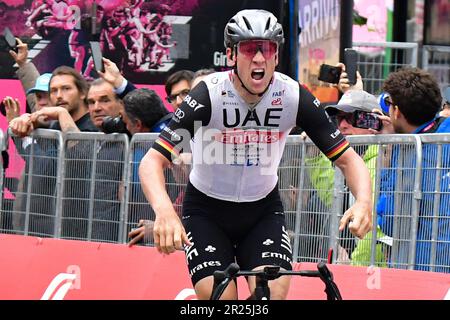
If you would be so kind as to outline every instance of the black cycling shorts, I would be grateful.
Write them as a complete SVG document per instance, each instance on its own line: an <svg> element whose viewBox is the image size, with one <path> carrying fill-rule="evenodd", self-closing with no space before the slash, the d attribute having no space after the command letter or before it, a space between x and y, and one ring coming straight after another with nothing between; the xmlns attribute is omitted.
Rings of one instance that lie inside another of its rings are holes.
<svg viewBox="0 0 450 320"><path fill-rule="evenodd" d="M187 187L183 204L183 224L189 239L193 245L185 248L186 259L188 263L189 272L194 286L202 278L213 275L215 270L224 270L230 263L235 262L239 265L241 270L251 270L258 266L269 265L277 265L287 270L292 270L292 251L288 234L285 225L285 217L282 204L277 187L263 199L253 202L244 202L238 203L221 200L209 197L198 190L190 183Z"/></svg>

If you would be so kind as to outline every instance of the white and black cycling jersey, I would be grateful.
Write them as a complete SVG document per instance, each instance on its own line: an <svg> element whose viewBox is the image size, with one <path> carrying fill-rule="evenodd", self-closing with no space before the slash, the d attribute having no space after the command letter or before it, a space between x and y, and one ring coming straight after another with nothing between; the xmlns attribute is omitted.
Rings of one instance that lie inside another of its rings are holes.
<svg viewBox="0 0 450 320"><path fill-rule="evenodd" d="M297 125L301 127L318 147L333 162L349 147L348 143L320 106L320 102L307 90L297 82L282 73L275 72L268 89L258 104L250 105L243 100L232 84L233 70L209 75L188 94L167 127L163 130L153 146L169 160L178 156L192 139L193 166L189 179L195 188L213 198L237 202L247 202L262 199L270 193L276 185L278 180L277 171L283 152L287 136L293 127Z"/></svg>

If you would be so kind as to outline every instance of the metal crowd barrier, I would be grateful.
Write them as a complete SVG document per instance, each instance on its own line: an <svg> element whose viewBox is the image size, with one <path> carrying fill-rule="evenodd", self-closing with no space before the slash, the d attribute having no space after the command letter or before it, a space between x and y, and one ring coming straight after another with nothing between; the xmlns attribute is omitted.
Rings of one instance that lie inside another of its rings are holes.
<svg viewBox="0 0 450 320"><path fill-rule="evenodd" d="M374 227L371 233L361 240L356 239L347 232L331 236L332 242L330 246L341 256L335 255L334 259L338 263L347 263L357 265L395 266L397 268L406 268L413 265L410 257L414 256L415 248L414 240L418 214L418 205L420 190L420 175L416 173L416 168L420 166L420 161L422 157L420 140L418 135L379 135L375 136L349 136L348 140L357 152L363 157L371 175L373 183L372 187L374 194L373 218L372 222ZM395 211L385 213L385 220L393 218L392 233L388 239L378 227L377 207L380 197L380 189L382 185L390 185L383 193L383 198L390 198ZM354 200L345 184L343 175L337 169L335 183L336 193L335 202L338 209L337 219L340 220L345 210ZM389 181L382 180L393 175L397 178ZM391 163L396 156L395 166ZM387 238L384 242L378 238ZM337 228L332 228L336 232Z"/></svg>
<svg viewBox="0 0 450 320"><path fill-rule="evenodd" d="M331 247L334 263L450 272L450 212L450 134L429 134L425 135L401 135L351 136L347 139L365 161L373 178L374 203L373 226L381 225L363 239L357 240L346 230L338 232L339 220L354 200L347 187L341 172L333 167L312 142L297 136L289 136L279 168L279 189L285 210L288 233L291 237L294 261L316 262L328 260ZM11 157L22 157L26 163L22 180L15 194L16 198L13 209L6 213L15 216L14 230L0 230L19 234L118 243L128 242L128 234L140 220L154 221L154 213L142 192L138 174L138 164L158 135L154 134L135 134L130 143L124 134L74 133L64 135L54 130L36 130L27 141L16 138L19 153ZM190 167L175 165L165 172L167 190L177 212L181 215L181 206ZM151 231L145 241L145 245L154 245ZM377 216L377 207L384 203L383 216Z"/></svg>
<svg viewBox="0 0 450 320"><path fill-rule="evenodd" d="M409 66L414 67L418 66L418 43L392 42L375 43L367 42L354 42L353 47L358 53L358 68L363 80L365 90L370 93L376 95L381 93L383 83L389 73L393 72L401 68Z"/></svg>
<svg viewBox="0 0 450 320"><path fill-rule="evenodd" d="M431 46L427 45L423 47L422 64L422 68L433 74L440 85L442 90L450 85L450 46Z"/></svg>

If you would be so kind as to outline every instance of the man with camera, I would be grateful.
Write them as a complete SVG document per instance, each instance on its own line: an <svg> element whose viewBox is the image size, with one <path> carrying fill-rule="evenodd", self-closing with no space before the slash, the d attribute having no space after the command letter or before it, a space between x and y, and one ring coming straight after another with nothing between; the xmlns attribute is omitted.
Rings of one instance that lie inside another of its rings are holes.
<svg viewBox="0 0 450 320"><path fill-rule="evenodd" d="M374 96L358 88L363 86L361 82L358 87L348 86L348 81L346 73L342 73L340 85L345 87L345 92L339 101L337 105L330 105L325 107L326 112L336 124L341 133L345 136L354 135L365 135L372 134L374 130L378 131L381 130L381 121L377 114L373 114L373 110L381 110L377 100ZM333 189L334 183L334 170L330 161L322 155L314 157L307 157L305 163L309 168L310 178L313 189L318 191L315 195L328 210L331 210L333 203L333 195L328 191ZM346 227L340 234L340 246L346 251L341 259L351 258L351 263L355 265L370 265L370 245L372 233L369 233L357 244L354 238ZM369 170L373 190L375 181L375 172L378 149L378 145L371 145L365 148L355 148L356 152L360 155ZM376 253L376 262L385 267L385 260L383 252L383 248L381 244L377 244ZM344 209L348 207L353 201L349 195L344 204ZM384 236L378 227L377 234L377 239Z"/></svg>

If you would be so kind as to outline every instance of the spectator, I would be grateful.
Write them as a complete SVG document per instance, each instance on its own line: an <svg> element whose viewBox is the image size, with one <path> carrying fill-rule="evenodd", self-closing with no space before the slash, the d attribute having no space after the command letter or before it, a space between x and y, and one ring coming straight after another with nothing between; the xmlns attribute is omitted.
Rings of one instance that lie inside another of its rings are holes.
<svg viewBox="0 0 450 320"><path fill-rule="evenodd" d="M137 89L125 96L124 101L124 107L125 105L123 116L125 122L128 130L131 134L147 132L160 132L162 128L160 126L170 121L172 114L167 111L160 98L153 90L145 89Z"/></svg>
<svg viewBox="0 0 450 320"><path fill-rule="evenodd" d="M47 106L49 106L49 85L52 74L50 73L45 73L37 77L34 86L26 91L27 96L34 93L34 108L31 109L34 111L38 111Z"/></svg>
<svg viewBox="0 0 450 320"><path fill-rule="evenodd" d="M15 194L15 199L12 212L13 210L12 226L14 231L19 232L24 231L25 223L26 193L30 168L29 158L32 147L34 160L32 173L34 171L33 184L30 191L31 193L29 200L29 211L38 214L47 213L52 200L51 198L52 194L45 194L46 189L41 186L55 185L50 172L43 169L50 169L46 164L51 165L51 158L57 155L50 150L55 150L55 146L50 147L51 143L48 141L39 141L39 139L32 139L28 136L23 138L13 137L17 152L25 161L25 167L22 175L19 180ZM29 97L34 96L32 100L37 111L48 105L48 92L51 73L47 73L37 77L34 88L29 88L27 92ZM18 100L7 97L5 103L7 119L9 123L14 119L20 117L20 104ZM48 126L47 122L44 126ZM44 152L45 150L50 152Z"/></svg>
<svg viewBox="0 0 450 320"><path fill-rule="evenodd" d="M113 85L102 78L99 78L91 82L88 92L87 101L90 116L92 123L99 129L97 130L102 130L105 117L110 117L114 118L120 116L123 111L123 103L119 96L116 94L115 89Z"/></svg>
<svg viewBox="0 0 450 320"><path fill-rule="evenodd" d="M442 157L441 169L436 169L440 160L436 157L436 145L425 144L422 149L422 197L420 201L418 222L416 251L414 268L418 270L430 270L432 242L435 242L435 252L434 271L450 273L450 185L448 181L450 162L450 151L448 145L444 145ZM389 116L379 116L383 121L382 133L419 134L450 132L450 118L435 117L441 107L442 99L439 87L435 79L428 72L415 68L406 68L390 74L382 87L387 95L384 102L389 106ZM411 214L414 202L413 193L415 171L416 161L415 153L401 155L402 149L397 144L393 149L389 168L384 171L382 175L379 200L377 206L377 212L380 226L387 235L393 236L394 229L398 230L394 241L395 251L399 253L395 258L395 267L404 267L408 265L410 248L408 242L397 240L410 238L411 229L416 227L410 224L410 220L403 217ZM400 166L406 168L401 178L397 177L397 170L389 170ZM394 192L398 192L397 186L400 182L403 188L402 193L394 197ZM441 192L436 195L436 186ZM440 183L435 182L439 175ZM398 208L398 202L403 205ZM437 229L433 227L435 221ZM433 231L438 232L433 236ZM435 209L438 215L434 214Z"/></svg>
<svg viewBox="0 0 450 320"><path fill-rule="evenodd" d="M10 126L14 134L22 137L27 135L36 127L40 127L40 120L54 120L49 127L51 129L62 130L63 132L72 131L78 131L97 132L98 130L90 120L86 99L88 84L77 71L70 67L62 66L53 71L49 86L51 107L45 107L31 114L25 114L11 122Z"/></svg>
<svg viewBox="0 0 450 320"><path fill-rule="evenodd" d="M166 99L172 106L176 111L179 107L191 88L191 83L194 76L194 72L187 70L181 70L176 72L169 76L166 82L165 86L165 90L167 95Z"/></svg>
<svg viewBox="0 0 450 320"><path fill-rule="evenodd" d="M89 141L81 140L76 142L76 146L70 144L66 152L66 176L64 188L63 215L63 220L61 236L65 238L84 239L115 242L119 241L120 205L121 197L119 192L122 180L123 162L123 145L116 141L103 141L98 146L96 140ZM87 107L89 111L78 120L67 117L67 109L59 107L54 114L50 113L58 107L47 108L31 115L35 119L44 116L60 119L64 131L70 131L74 132L83 131L77 124L81 121L92 124L88 128L95 126L95 130L99 132L103 127L104 117L118 117L123 110L123 105L117 93L122 91L121 96L128 90L133 90L134 86L122 77L115 64L104 58L105 72L100 74L103 78L93 81L87 93ZM68 95L60 99L60 104L67 104L79 117L79 113L75 107L76 103L73 95ZM93 198L92 216L90 216L90 197ZM84 101L78 101L82 106L85 111ZM92 222L92 228L87 224Z"/></svg>
<svg viewBox="0 0 450 320"><path fill-rule="evenodd" d="M367 135L372 134L371 129L361 128L355 123L356 111L361 111L365 113L370 113L374 109L381 110L377 100L374 96L364 91L352 89L346 91L339 101L337 105L330 105L325 108L326 112L336 121L338 128L344 136L355 135ZM311 167L311 178L314 188L318 190L319 196L330 210L332 206L332 194L328 191L333 189L334 183L334 171L330 163L326 157L320 156L320 159L306 159L306 163ZM344 229L340 235L341 241L340 245L347 251L353 265L370 265L372 232L370 232L361 240L356 243L348 229ZM375 186L376 164L379 149L377 144L355 149L363 159L369 170L372 183L373 191ZM379 243L376 247L375 263L379 266L386 267L386 262L383 244ZM344 210L355 201L349 193L344 204ZM385 237L378 226L377 231L377 239Z"/></svg>
<svg viewBox="0 0 450 320"><path fill-rule="evenodd" d="M95 180L86 182L86 189L91 190L91 183L93 192L92 194L85 193L81 199L86 205L86 210L83 214L80 209L79 215L85 219L89 217L88 206L88 198L93 196L92 223L91 234L88 234L89 229L85 227L80 230L80 233L75 235L72 230L67 230L66 234L72 237L78 237L98 241L119 242L120 204L123 200L123 196L121 192L124 156L123 145L120 141L101 141L97 147L91 147L93 142L89 140L86 144L87 149L82 156L86 155L88 160L96 159L95 167L90 165L86 165L86 179L93 175ZM91 83L87 96L87 100L91 122L100 130L104 129L106 116L110 119L114 119L120 116L123 111L123 103L117 94L113 84L107 81L103 78L98 78ZM107 65L105 74L109 75L110 69ZM94 173L89 172L95 169Z"/></svg>
<svg viewBox="0 0 450 320"><path fill-rule="evenodd" d="M99 131L90 120L85 100L88 86L85 80L72 68L63 65L53 71L49 86L51 107L44 107L31 114L26 113L10 122L10 128L14 134L23 137L27 135L35 128L41 126L41 120L53 120L48 128L60 130L64 132L73 131ZM55 207L46 198L55 194L55 183L50 180L56 179L57 157L57 147L54 143L44 147L40 145L39 152L43 156L34 172L38 180L33 181L33 186L43 189L36 191L37 195L43 195L42 201L35 201L37 208L31 218L36 219L30 225L30 231L35 232L40 235L53 235L55 231L54 224ZM80 174L77 166L69 161L66 168L67 176L75 178ZM71 186L74 188L65 188L65 197L69 198L73 195L75 199L77 195L69 192L84 192L84 189ZM72 206L67 206L68 202L77 200L68 200L64 203L63 212L70 215ZM75 148L70 148L67 153L69 157L80 150L79 146ZM42 181L38 183L40 176L45 176L48 181ZM74 212L80 209L75 206Z"/></svg>
<svg viewBox="0 0 450 320"><path fill-rule="evenodd" d="M28 48L27 44L22 42L19 38L16 38L17 44L17 52L10 50L9 52L12 57L19 67L16 73L26 93L27 97L27 102L31 112L38 110L35 107L37 102L42 107L48 105L48 94L41 94L41 92L48 92L48 83L47 76L41 79L38 84L37 79L40 75L34 64L31 62L27 62L28 56ZM29 95L32 93L36 93L35 98ZM45 83L47 80L47 89L45 89Z"/></svg>

